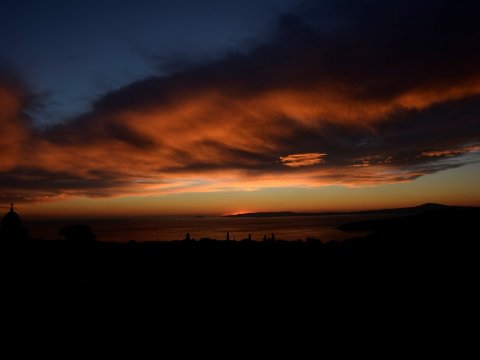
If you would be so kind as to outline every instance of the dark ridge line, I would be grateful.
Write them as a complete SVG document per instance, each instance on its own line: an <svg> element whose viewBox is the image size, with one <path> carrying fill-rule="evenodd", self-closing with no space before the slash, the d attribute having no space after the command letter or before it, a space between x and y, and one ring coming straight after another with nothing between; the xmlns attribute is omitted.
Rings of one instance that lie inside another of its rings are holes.
<svg viewBox="0 0 480 360"><path fill-rule="evenodd" d="M473 208L466 206L452 206L434 203L427 203L413 207L370 210L357 211L343 212L293 212L289 211L279 212L259 212L230 215L226 215L225 217L250 217L254 218L259 217L285 217L308 216L320 216L343 215L393 215L416 214L428 211L447 209L462 209Z"/></svg>

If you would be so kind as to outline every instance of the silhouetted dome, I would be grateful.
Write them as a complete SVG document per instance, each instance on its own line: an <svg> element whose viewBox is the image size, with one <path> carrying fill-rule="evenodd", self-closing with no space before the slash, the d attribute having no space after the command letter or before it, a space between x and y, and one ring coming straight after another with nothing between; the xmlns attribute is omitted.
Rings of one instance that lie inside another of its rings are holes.
<svg viewBox="0 0 480 360"><path fill-rule="evenodd" d="M22 225L21 219L19 215L14 211L13 204L11 204L11 208L9 212L3 217L1 226L3 230L9 230L20 229Z"/></svg>

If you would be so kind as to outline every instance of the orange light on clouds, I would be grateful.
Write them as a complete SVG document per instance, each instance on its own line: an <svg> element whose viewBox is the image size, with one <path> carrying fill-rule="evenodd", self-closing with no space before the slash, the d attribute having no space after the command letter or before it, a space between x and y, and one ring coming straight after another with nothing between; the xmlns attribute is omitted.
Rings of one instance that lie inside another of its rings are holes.
<svg viewBox="0 0 480 360"><path fill-rule="evenodd" d="M187 71L186 79L174 77L158 80L161 91L151 94L137 104L95 105L93 109L74 120L39 131L28 125L22 92L0 83L0 170L4 178L11 175L8 185L9 196L33 203L51 203L58 201L67 207L81 209L84 203L77 199L101 199L114 206L114 198L143 199L149 197L238 192L279 191L286 188L316 189L323 187L365 188L407 183L457 164L440 167L434 161L446 161L480 151L478 140L447 144L435 144L426 148L404 149L401 141L394 145L409 154L392 157L386 144L379 150L369 142L381 137L381 128L395 121L393 114L418 113L441 103L451 102L480 95L480 81L477 75L468 78L412 84L401 91L372 96L368 84L329 80L317 74L307 86L288 82L242 91L241 87L223 85L221 80L190 85ZM355 138L355 146L366 153L356 154L348 138L355 132L363 133L360 139ZM336 143L333 128L347 133L346 140ZM413 128L424 126L422 121L408 125ZM233 211L234 205L228 205L224 211ZM340 149L337 154L326 147L330 144L334 150Z"/></svg>
<svg viewBox="0 0 480 360"><path fill-rule="evenodd" d="M311 166L317 164L325 163L326 162L325 158L328 154L320 153L306 153L304 154L294 154L285 156L281 156L280 159L283 164L288 167L294 167Z"/></svg>

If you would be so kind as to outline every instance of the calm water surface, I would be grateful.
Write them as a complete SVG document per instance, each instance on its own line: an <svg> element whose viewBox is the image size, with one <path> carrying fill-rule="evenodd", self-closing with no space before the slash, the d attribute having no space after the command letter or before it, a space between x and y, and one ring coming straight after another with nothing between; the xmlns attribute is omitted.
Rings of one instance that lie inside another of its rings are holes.
<svg viewBox="0 0 480 360"><path fill-rule="evenodd" d="M184 239L187 231L193 239L209 238L223 240L229 231L230 239L241 240L248 237L249 232L254 240L262 240L264 236L274 233L276 239L290 240L305 239L309 237L314 237L323 241L340 240L360 235L365 233L344 232L335 229L346 222L363 220L382 217L377 215L336 215L334 216L313 216L291 217L261 218L243 218L209 217L198 218L188 217L167 217L101 220L97 219L91 220L81 220L43 221L35 220L25 221L25 226L29 227L29 232L32 237L48 239L56 239L58 231L61 227L78 223L90 225L96 234L98 240L105 241L126 242L130 240L145 241L159 241Z"/></svg>

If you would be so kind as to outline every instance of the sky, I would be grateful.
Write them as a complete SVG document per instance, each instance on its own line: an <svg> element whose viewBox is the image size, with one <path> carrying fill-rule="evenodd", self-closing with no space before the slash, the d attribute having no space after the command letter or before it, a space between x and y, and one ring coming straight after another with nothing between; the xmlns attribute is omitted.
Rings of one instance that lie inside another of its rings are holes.
<svg viewBox="0 0 480 360"><path fill-rule="evenodd" d="M14 201L24 214L35 216L101 216L139 214L223 214L253 211L300 211L345 210L416 205L427 201L459 205L480 205L480 25L477 18L480 8L476 1L372 0L153 1L141 0L53 1L3 0L0 16L0 206L5 209Z"/></svg>

